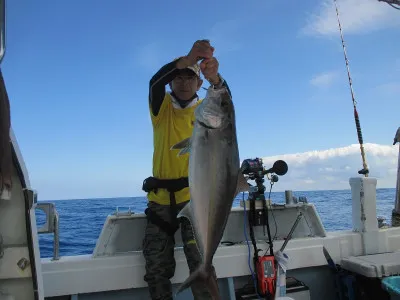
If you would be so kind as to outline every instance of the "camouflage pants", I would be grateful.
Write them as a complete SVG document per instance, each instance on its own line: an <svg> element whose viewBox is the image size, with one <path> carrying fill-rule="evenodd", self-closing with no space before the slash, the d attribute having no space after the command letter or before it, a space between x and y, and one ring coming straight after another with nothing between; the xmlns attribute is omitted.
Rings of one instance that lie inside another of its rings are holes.
<svg viewBox="0 0 400 300"><path fill-rule="evenodd" d="M148 221L143 242L143 252L145 260L145 266L146 272L144 279L148 284L151 297L154 300L173 300L171 283L170 279L174 276L176 264L174 256L174 250L175 244L174 237L170 236L156 225ZM184 251L190 272L191 273L196 270L197 266L201 264L201 257L194 239L192 228L190 222L185 218L181 218L180 225L184 247ZM198 282L193 284L191 288L195 300L204 300L212 299L204 284ZM170 222L170 213L169 206L161 205L152 202L148 202L148 207L165 221ZM185 203L176 205L178 210L182 209ZM214 277L216 281L215 270Z"/></svg>

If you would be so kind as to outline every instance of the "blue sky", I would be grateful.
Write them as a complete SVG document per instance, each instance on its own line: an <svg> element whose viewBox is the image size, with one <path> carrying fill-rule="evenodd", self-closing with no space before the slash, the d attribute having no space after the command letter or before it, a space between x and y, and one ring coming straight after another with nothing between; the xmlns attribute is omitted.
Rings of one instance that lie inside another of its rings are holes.
<svg viewBox="0 0 400 300"><path fill-rule="evenodd" d="M204 1L199 4L189 1L144 1L139 4L132 1L15 1L7 1L7 51L2 67L11 103L12 125L28 168L33 188L38 189L39 199L55 199L143 195L141 188L142 180L151 174L152 148L152 130L147 107L148 82L153 73L175 57L186 54L196 39L210 39L220 63L220 71L230 85L236 106L238 135L241 158L275 156L344 147L357 143L352 107L340 38L332 2L316 1ZM377 0L365 0L363 4L355 0L341 0L339 4L360 118L365 142L390 146L399 123L400 65L400 41L397 37L400 27L400 12Z"/></svg>

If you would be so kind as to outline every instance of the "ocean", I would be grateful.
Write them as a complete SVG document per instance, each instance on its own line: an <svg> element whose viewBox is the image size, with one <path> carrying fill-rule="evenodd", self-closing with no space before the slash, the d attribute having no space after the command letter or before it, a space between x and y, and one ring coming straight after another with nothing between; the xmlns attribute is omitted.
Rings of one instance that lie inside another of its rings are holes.
<svg viewBox="0 0 400 300"><path fill-rule="evenodd" d="M145 197L127 197L125 198L89 199L44 201L54 203L59 215L60 256L91 254L95 246L98 237L101 231L107 215L112 214L118 206L120 210L126 210L130 207L133 212L140 213L145 211L147 200ZM320 191L292 192L295 197L306 196L309 203L314 203L318 212L327 231L344 230L351 229L352 225L351 210L351 190L336 190L332 191ZM377 189L377 215L386 218L385 222L390 224L391 212L394 206L395 189ZM40 234L39 239L41 257L52 257L53 253L53 234ZM284 203L284 192L272 192L270 197L273 202L278 203ZM37 224L39 228L44 222L44 215L41 211L37 210ZM239 201L243 198L241 193L234 202L234 206L239 206Z"/></svg>

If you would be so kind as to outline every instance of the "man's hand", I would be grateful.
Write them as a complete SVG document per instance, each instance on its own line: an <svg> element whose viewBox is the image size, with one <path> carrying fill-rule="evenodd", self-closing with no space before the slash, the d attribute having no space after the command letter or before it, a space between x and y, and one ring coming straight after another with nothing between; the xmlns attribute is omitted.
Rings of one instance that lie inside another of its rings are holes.
<svg viewBox="0 0 400 300"><path fill-rule="evenodd" d="M179 69L183 69L187 67L195 64L199 61L204 59L208 59L213 57L214 48L211 46L209 41L207 40L197 40L193 45L190 51L187 56L182 57L177 63L177 68Z"/></svg>
<svg viewBox="0 0 400 300"><path fill-rule="evenodd" d="M192 48L187 56L190 63L192 65L196 64L199 61L205 59L212 58L213 56L214 48L209 44L211 43L207 40L198 40L193 44Z"/></svg>
<svg viewBox="0 0 400 300"><path fill-rule="evenodd" d="M212 57L213 58L208 58L203 60L200 65L201 72L202 72L204 76L211 84L215 85L219 83L220 79L219 75L218 77L218 72L219 64L216 58Z"/></svg>

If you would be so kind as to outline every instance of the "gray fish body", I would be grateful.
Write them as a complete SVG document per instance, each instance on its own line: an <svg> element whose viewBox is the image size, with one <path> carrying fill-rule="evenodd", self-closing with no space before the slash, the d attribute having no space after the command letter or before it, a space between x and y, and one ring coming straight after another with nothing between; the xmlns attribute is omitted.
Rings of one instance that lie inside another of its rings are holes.
<svg viewBox="0 0 400 300"><path fill-rule="evenodd" d="M211 278L213 257L221 241L234 199L239 191L248 190L248 186L240 170L240 163L235 121L235 112L232 100L227 90L224 88L215 90L209 89L206 97L195 111L196 120L191 138L173 146L173 149L182 149L180 155L190 152L189 165L189 185L191 198L189 202L180 213L178 217L185 217L189 218L195 233L196 241L202 256L202 265L180 287L180 291L188 287L196 278L205 281L214 299L219 299L218 288Z"/></svg>
<svg viewBox="0 0 400 300"><path fill-rule="evenodd" d="M228 116L231 120L226 122L222 128L214 129L209 129L196 122L192 138L191 151L189 162L189 181L191 200L190 204L191 210L191 219L203 257L205 265L211 264L213 255L217 249L223 234L235 195L240 165L239 154L236 133L233 105Z"/></svg>

